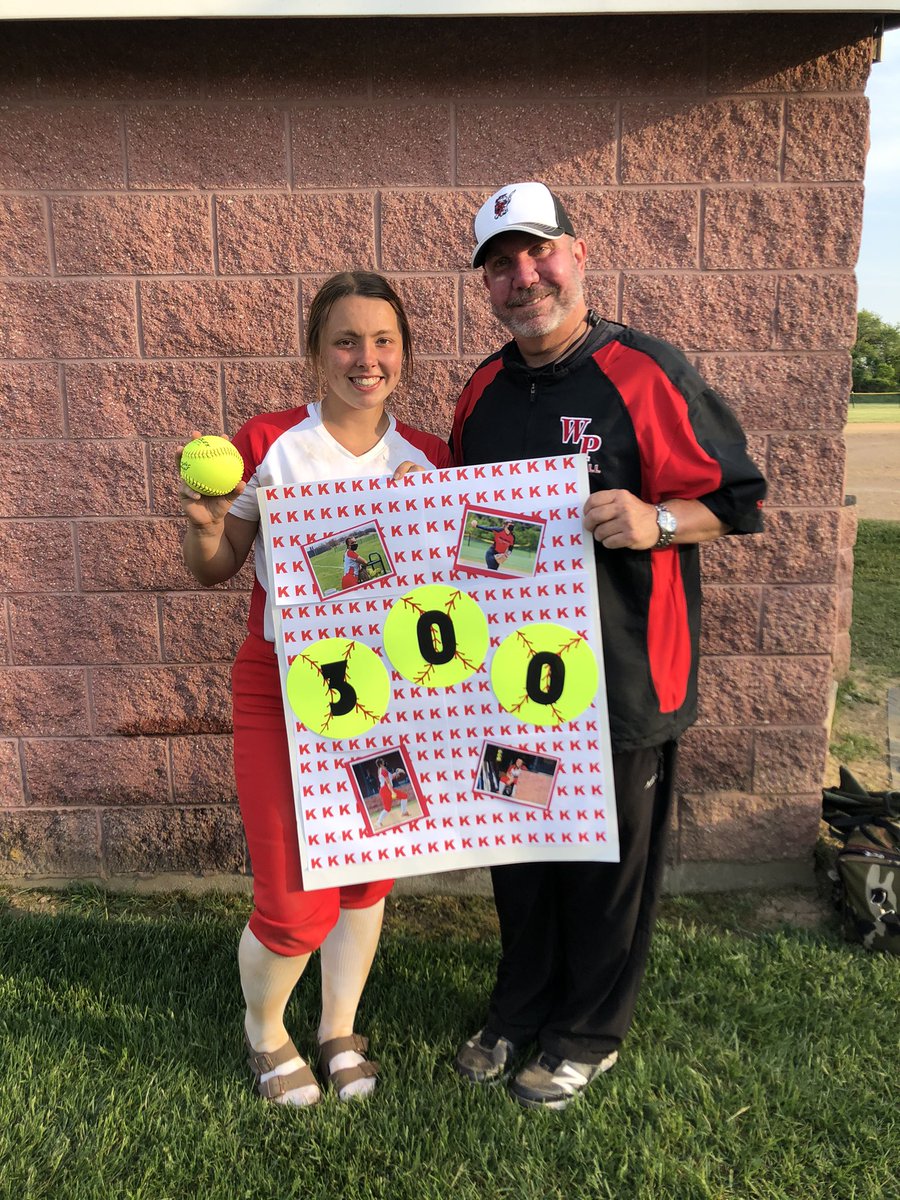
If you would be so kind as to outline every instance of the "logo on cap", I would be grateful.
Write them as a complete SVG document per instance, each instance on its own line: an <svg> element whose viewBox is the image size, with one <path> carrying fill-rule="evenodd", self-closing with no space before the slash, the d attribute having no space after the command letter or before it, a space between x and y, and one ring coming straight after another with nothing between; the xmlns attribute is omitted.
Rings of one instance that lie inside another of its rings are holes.
<svg viewBox="0 0 900 1200"><path fill-rule="evenodd" d="M512 189L497 196L494 203L494 218L498 219L506 214L513 195L516 189Z"/></svg>

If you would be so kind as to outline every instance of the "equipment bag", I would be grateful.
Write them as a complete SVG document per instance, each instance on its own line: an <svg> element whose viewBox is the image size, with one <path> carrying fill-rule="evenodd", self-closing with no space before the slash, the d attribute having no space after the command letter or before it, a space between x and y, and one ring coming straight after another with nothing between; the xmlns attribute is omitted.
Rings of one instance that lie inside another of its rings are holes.
<svg viewBox="0 0 900 1200"><path fill-rule="evenodd" d="M900 955L900 792L892 791L869 793L846 768L840 767L840 786L836 789L823 789L823 819L844 844L838 852L836 867L836 901L841 910L847 935L872 949Z"/></svg>

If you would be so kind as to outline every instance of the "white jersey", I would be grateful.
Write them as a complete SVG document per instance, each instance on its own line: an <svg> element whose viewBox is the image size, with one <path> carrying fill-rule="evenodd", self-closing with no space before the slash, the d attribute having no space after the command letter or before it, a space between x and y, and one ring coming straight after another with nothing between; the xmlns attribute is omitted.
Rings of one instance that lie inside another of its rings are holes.
<svg viewBox="0 0 900 1200"><path fill-rule="evenodd" d="M379 442L363 455L354 455L339 443L323 425L318 403L282 412L260 414L243 425L232 440L244 458L246 489L233 503L230 512L234 517L259 523L259 513L256 492L259 487L318 481L390 475L406 460L436 467L448 467L452 462L448 446L434 435L416 430L390 417L388 429ZM274 626L266 596L267 584L262 536L258 531L255 546L255 581L248 624L249 630L274 642Z"/></svg>

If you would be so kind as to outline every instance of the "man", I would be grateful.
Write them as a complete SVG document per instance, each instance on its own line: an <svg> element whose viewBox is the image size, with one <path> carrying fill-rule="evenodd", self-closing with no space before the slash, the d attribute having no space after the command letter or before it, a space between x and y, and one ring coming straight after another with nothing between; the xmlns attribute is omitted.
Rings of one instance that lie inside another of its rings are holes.
<svg viewBox="0 0 900 1200"><path fill-rule="evenodd" d="M509 1091L525 1106L560 1109L614 1064L631 1020L646 962L663 869L677 739L695 719L700 593L698 544L726 534L759 532L766 483L747 455L743 432L727 406L673 346L597 316L585 303L583 285L587 249L557 197L540 182L508 184L489 198L476 215L473 267L480 267L493 311L515 339L478 366L458 401L452 439L458 464L480 464L496 458L496 429L504 429L504 455L511 460L582 452L588 454L592 485L583 520L594 537L620 840L620 863L518 864L491 869L503 950L485 1026L459 1049L455 1067L472 1084L491 1083L509 1076L523 1050L536 1044L537 1053L513 1074Z"/></svg>

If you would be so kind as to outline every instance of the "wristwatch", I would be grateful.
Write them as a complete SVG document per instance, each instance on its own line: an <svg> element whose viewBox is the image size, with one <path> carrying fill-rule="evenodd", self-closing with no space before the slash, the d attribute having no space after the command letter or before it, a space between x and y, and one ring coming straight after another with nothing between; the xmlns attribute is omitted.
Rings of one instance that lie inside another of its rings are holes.
<svg viewBox="0 0 900 1200"><path fill-rule="evenodd" d="M652 549L664 548L670 545L677 531L677 520L664 503L659 503L655 506L657 513L657 523L659 530L658 538Z"/></svg>

